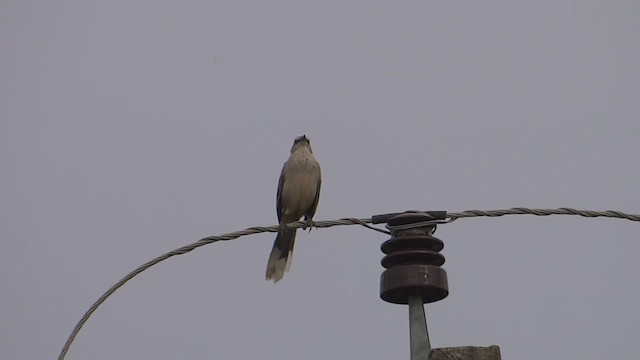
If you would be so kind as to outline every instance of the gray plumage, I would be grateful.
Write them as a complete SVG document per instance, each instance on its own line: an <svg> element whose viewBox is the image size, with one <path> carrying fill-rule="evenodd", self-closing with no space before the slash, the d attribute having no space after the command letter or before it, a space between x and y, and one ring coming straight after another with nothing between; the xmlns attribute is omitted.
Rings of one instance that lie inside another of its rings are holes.
<svg viewBox="0 0 640 360"><path fill-rule="evenodd" d="M313 225L312 219L316 211L318 203L321 185L321 172L319 164L313 156L308 137L304 135L295 139L289 159L284 163L278 185L276 204L277 215L280 226L280 230L277 235L267 264L266 279L278 282L290 268L296 233L296 229L289 229L285 225L291 222L297 221L304 215L308 227Z"/></svg>

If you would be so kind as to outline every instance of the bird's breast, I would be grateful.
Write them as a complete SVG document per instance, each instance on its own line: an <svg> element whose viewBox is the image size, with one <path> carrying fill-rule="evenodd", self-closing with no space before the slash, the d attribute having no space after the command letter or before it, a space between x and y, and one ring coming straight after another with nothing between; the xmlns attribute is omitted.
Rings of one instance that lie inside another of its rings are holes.
<svg viewBox="0 0 640 360"><path fill-rule="evenodd" d="M316 193L320 179L320 172L318 164L312 159L294 159L285 165L289 168L285 170L286 176L282 190L282 202L284 214L288 221L298 220L311 206L314 202L316 197Z"/></svg>

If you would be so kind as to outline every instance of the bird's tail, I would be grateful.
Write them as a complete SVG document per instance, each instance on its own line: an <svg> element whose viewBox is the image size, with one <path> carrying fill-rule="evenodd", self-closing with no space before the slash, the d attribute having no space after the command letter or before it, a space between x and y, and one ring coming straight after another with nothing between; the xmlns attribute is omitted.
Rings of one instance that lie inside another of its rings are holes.
<svg viewBox="0 0 640 360"><path fill-rule="evenodd" d="M266 280L272 280L276 283L283 278L285 272L288 271L291 265L292 255L295 241L296 229L285 228L278 232L268 261L266 273Z"/></svg>

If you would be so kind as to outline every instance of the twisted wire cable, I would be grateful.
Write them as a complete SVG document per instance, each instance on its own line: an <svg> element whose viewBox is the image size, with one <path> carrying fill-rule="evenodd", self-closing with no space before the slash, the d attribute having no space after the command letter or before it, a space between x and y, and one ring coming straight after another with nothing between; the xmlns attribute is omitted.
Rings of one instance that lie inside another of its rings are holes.
<svg viewBox="0 0 640 360"><path fill-rule="evenodd" d="M199 247L219 241L232 240L243 236L268 232L278 232L279 226L260 227L256 226L239 231L217 236L206 237L194 243L183 246L155 258L140 266L128 274L105 292L85 313L75 326L64 345L57 360L63 360L75 338L89 318L106 299L127 282L149 268L173 256L185 254ZM590 218L600 217L617 218L640 222L640 215L634 214L628 214L618 211L609 210L605 211L579 210L569 208L547 209L532 209L520 207L502 210L470 210L454 213L447 213L446 217L450 222L461 218L482 217L498 217L508 215L534 215L538 216L561 215L575 215ZM388 231L371 226L372 220L368 218L359 219L355 218L345 218L337 220L315 222L315 228L327 228L335 226L352 225L361 225L379 232L388 233ZM306 226L306 222L299 221L287 224L288 228L301 228Z"/></svg>
<svg viewBox="0 0 640 360"><path fill-rule="evenodd" d="M640 215L634 214L627 214L619 211L609 210L603 211L583 210L579 210L571 208L545 209L532 209L519 207L503 210L469 210L457 213L451 213L447 214L447 217L454 220L460 218L477 217L481 216L488 217L498 217L506 215L522 215L527 214L539 216L560 215L576 215L589 218L602 217L617 218L635 221L640 221Z"/></svg>

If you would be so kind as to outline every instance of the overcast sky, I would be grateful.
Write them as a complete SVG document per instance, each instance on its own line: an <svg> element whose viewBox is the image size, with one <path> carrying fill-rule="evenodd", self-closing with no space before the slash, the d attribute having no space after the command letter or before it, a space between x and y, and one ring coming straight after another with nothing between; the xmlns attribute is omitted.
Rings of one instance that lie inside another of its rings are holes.
<svg viewBox="0 0 640 360"><path fill-rule="evenodd" d="M512 207L610 209L640 214L638 155L640 151L640 9L638 1L330 1L5 1L0 2L0 330L0 359L55 359L75 324L97 298L124 275L147 260L208 235L218 235L258 225L276 225L275 194L279 174L295 137L306 133L323 170L323 185L316 221L415 209L455 211ZM262 234L210 245L161 263L128 283L103 304L80 332L66 359L409 359L407 307L379 300L380 244L388 237L355 225L299 233L291 271L275 286L263 277L274 234ZM432 346L499 345L504 359L627 359L637 357L640 284L640 222L599 218L514 216L460 220L439 228L437 234L444 242L450 297L426 307Z"/></svg>

